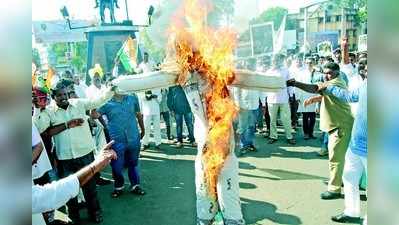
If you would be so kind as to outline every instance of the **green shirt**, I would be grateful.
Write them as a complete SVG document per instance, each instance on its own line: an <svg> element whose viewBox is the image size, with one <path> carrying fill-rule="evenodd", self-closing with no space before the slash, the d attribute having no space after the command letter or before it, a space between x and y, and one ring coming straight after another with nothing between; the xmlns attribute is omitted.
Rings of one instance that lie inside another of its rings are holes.
<svg viewBox="0 0 399 225"><path fill-rule="evenodd" d="M58 134L53 136L57 156L59 160L65 160L78 158L88 154L96 148L87 120L86 111L100 107L112 98L114 93L110 89L95 98L91 99L81 98L69 99L69 107L65 110L59 107L55 104L48 107L38 114L33 116L33 121L40 133L46 130L48 127L65 123L72 119L82 118L85 122L80 126L75 127L63 131Z"/></svg>
<svg viewBox="0 0 399 225"><path fill-rule="evenodd" d="M340 100L332 95L328 94L324 91L320 94L323 96L320 108L320 130L325 132L329 132L337 128L346 128L351 130L353 123L354 119L352 115L350 105L347 103ZM347 89L347 86L344 80L339 76L338 77L326 82L330 85L335 86L342 88Z"/></svg>

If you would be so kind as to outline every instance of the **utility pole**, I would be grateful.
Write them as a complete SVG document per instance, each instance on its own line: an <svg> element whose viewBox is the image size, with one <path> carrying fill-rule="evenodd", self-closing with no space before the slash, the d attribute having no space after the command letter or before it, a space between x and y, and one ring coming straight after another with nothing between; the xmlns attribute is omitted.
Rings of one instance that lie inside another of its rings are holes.
<svg viewBox="0 0 399 225"><path fill-rule="evenodd" d="M125 7L127 19L128 22L129 20L128 7L127 0L125 0Z"/></svg>

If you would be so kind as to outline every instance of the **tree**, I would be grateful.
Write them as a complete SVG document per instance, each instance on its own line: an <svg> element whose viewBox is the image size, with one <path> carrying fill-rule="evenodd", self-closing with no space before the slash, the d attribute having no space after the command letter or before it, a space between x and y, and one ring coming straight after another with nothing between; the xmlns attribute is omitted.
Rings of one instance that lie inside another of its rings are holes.
<svg viewBox="0 0 399 225"><path fill-rule="evenodd" d="M220 25L220 22L224 20L227 24L229 24L234 14L234 0L213 0L212 3L212 10L209 12L208 17L208 23L211 25Z"/></svg>
<svg viewBox="0 0 399 225"><path fill-rule="evenodd" d="M273 8L269 8L261 13L258 17L252 19L249 23L250 25L254 24L258 24L268 22L273 22L274 24L274 29L277 30L280 26L284 16L288 14L288 9L281 7L271 7ZM240 37L241 42L242 41L249 41L250 39L250 35L249 30L245 30ZM286 20L286 27L295 27L294 21L288 20Z"/></svg>
<svg viewBox="0 0 399 225"><path fill-rule="evenodd" d="M87 56L87 42L78 42L73 44L73 48L72 52L73 54L71 57L71 64L80 72L84 72L86 68Z"/></svg>
<svg viewBox="0 0 399 225"><path fill-rule="evenodd" d="M367 0L334 0L333 3L340 7L349 8L357 10L357 13L355 17L355 21L359 24L359 23L363 23L367 21Z"/></svg>

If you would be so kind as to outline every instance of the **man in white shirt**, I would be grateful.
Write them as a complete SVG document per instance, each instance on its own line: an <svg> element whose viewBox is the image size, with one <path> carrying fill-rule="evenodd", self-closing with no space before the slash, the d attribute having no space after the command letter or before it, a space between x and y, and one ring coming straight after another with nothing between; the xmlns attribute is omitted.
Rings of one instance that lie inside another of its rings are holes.
<svg viewBox="0 0 399 225"><path fill-rule="evenodd" d="M291 122L291 116L289 104L289 98L293 96L293 87L286 87L275 93L268 93L267 101L271 119L271 127L269 144L272 144L276 142L278 137L277 130L277 113L280 109L280 114L283 125L285 130L287 141L290 144L294 145L296 142L291 132L292 131ZM283 66L285 56L281 54L276 54L273 58L273 64L272 69L268 70L267 74L271 76L279 76L284 78L285 81L291 79L290 73L287 68Z"/></svg>
<svg viewBox="0 0 399 225"><path fill-rule="evenodd" d="M85 185L92 177L94 175L100 171L109 164L112 159L116 159L116 154L111 148L113 141L104 146L104 147L99 156L95 161L73 174L67 177L52 183L41 186L42 185L32 185L32 225L44 225L45 223L42 216L39 214L41 213L57 209L63 205L69 200L74 197L78 195L80 187Z"/></svg>
<svg viewBox="0 0 399 225"><path fill-rule="evenodd" d="M302 113L303 119L303 123L302 128L303 126L304 139L307 140L311 138L315 139L313 133L316 120L316 111L317 105L315 104L304 106L305 100L312 97L317 96L316 94L308 93L298 88L294 91L296 92L296 96L299 102L298 112ZM315 70L314 65L315 67L315 61L312 57L308 57L305 61L306 66L305 70L301 70L295 78L297 80L304 83L314 83L317 77L321 76L321 74Z"/></svg>
<svg viewBox="0 0 399 225"><path fill-rule="evenodd" d="M146 73L150 72L154 70L154 66L149 62L149 54L146 52L144 52L143 57L143 62L140 63L138 67L138 71L136 72L141 73Z"/></svg>
<svg viewBox="0 0 399 225"><path fill-rule="evenodd" d="M73 84L75 93L76 94L78 98L86 98L86 89L88 88L86 84L81 79L81 75L77 74L76 73L73 79L74 85Z"/></svg>
<svg viewBox="0 0 399 225"><path fill-rule="evenodd" d="M255 131L255 126L257 118L257 110L259 106L260 91L253 90L249 90L233 87L234 94L234 98L235 102L240 108L238 118L238 132L240 135L240 153L244 154L248 151L257 151L254 145Z"/></svg>
<svg viewBox="0 0 399 225"><path fill-rule="evenodd" d="M149 141L151 130L151 122L153 126L154 141L156 149L159 149L161 144L160 120L160 103L162 99L161 91L159 89L155 89L150 91L146 91L145 93L140 95L140 101L142 110L145 132L143 139L143 148L148 150L149 146Z"/></svg>

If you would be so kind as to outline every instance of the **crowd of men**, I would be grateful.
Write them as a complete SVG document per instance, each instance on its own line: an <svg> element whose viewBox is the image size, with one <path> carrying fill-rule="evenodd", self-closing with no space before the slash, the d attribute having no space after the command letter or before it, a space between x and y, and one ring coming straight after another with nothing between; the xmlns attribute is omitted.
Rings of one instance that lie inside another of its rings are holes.
<svg viewBox="0 0 399 225"><path fill-rule="evenodd" d="M89 87L81 75L66 71L61 75L49 92L39 86L32 87L32 138L36 135L32 145L33 154L32 165L32 177L35 185L43 185L63 178L66 179L100 159L109 159L112 169L114 191L110 194L115 199L124 193L125 185L123 170L127 168L130 185L128 191L137 195L146 195L140 184L139 158L140 151L148 149L152 140L155 149L162 151L162 145L167 144L177 148L192 147L196 146L194 135L194 118L184 90L178 85L166 89L154 90L126 95L116 93L109 80L118 75L117 63L112 75L108 77L99 70L91 69ZM262 72L266 75L283 77L287 82L287 86L276 93L263 93L259 91L231 87L231 94L239 109L239 114L234 124L235 132L240 135L236 142L240 144L237 153L242 156L252 151L265 151L256 146L255 133L263 134L269 144L279 144L277 126L283 124L286 141L292 145L296 145L296 139L301 137L305 140L320 138L323 142L318 153L321 157L328 155L330 177L327 190L320 195L323 200L341 198L341 189L343 184L345 196L345 211L331 219L337 222L351 222L360 220L359 180L367 168L367 53L349 53L346 39L339 48L330 56L320 56L316 54L300 54L289 56L282 54L276 54L269 60L259 60L251 59L245 62L238 63L237 67ZM102 223L101 205L97 196L97 185L108 185L113 182L102 177L98 168L92 177L81 184L82 194L73 193L67 203L68 215L73 224L80 224L80 204L84 203L93 222ZM145 73L158 69L150 62L148 53L144 53L144 59L137 69L137 73ZM47 206L46 211L41 211L47 224L56 224L61 222L53 219L53 212ZM315 135L316 118L320 115L320 129L323 133L321 137ZM106 143L112 141L113 154L108 154L105 158L103 149L111 149ZM302 125L303 135L293 135L293 131ZM165 132L161 132L161 122L165 128ZM37 134L40 134L41 140L37 141ZM183 119L186 125L184 130Z"/></svg>

